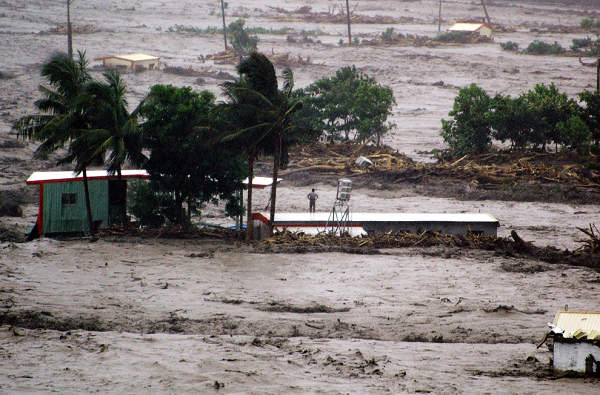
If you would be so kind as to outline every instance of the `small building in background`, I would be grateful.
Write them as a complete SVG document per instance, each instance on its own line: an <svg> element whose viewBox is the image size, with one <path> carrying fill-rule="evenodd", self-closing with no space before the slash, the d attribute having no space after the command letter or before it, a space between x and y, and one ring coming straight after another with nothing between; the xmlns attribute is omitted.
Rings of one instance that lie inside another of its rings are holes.
<svg viewBox="0 0 600 395"><path fill-rule="evenodd" d="M493 37L493 28L483 23L456 23L448 29L448 32L463 32L469 34L475 33L481 35L479 36Z"/></svg>
<svg viewBox="0 0 600 395"><path fill-rule="evenodd" d="M88 221L83 178L83 174L78 174L68 171L55 171L53 172L35 172L27 179L27 184L34 185L39 185L39 208L38 215L32 236L66 234L79 235L88 233ZM105 170L88 170L87 173L92 214L92 218L97 226L110 226L121 222L121 204L126 198L127 180L134 178L148 178L148 173L144 170L122 170L122 176L124 185L120 185L117 174L111 175Z"/></svg>
<svg viewBox="0 0 600 395"><path fill-rule="evenodd" d="M160 69L160 57L138 53L138 54L119 55L97 58L94 60L101 60L104 66L114 68L143 69Z"/></svg>
<svg viewBox="0 0 600 395"><path fill-rule="evenodd" d="M600 312L587 312L561 311L556 314L553 324L550 324L551 330L551 334L554 340L553 351L553 358L554 370L557 372L565 372L570 371L587 374L593 376L600 377Z"/></svg>

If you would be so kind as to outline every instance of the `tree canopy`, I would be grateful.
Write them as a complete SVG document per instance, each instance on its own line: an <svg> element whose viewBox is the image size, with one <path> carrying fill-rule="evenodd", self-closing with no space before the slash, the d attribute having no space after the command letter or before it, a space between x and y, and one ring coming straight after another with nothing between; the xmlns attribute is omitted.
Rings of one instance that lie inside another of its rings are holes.
<svg viewBox="0 0 600 395"><path fill-rule="evenodd" d="M554 143L556 149L560 148L585 153L597 145L599 135L598 110L600 106L600 97L598 93L583 92L579 96L585 106L580 107L577 102L558 90L554 84L546 85L540 84L516 97L498 94L492 98L481 88L475 84L460 89L449 115L454 118L450 120L442 120L442 130L440 134L456 156L489 152L493 139L503 142L509 141L512 149L525 150L545 151L550 144Z"/></svg>
<svg viewBox="0 0 600 395"><path fill-rule="evenodd" d="M396 102L391 88L379 85L373 78L357 70L355 66L340 68L333 77L320 79L297 93L303 103L303 110L298 115L309 128L324 131L329 141L336 141L354 139L361 141L372 141L379 145L383 136L396 125L386 122Z"/></svg>
<svg viewBox="0 0 600 395"><path fill-rule="evenodd" d="M207 91L196 93L189 87L179 87L160 85L154 85L140 109L140 113L144 120L141 126L146 138L146 145L151 153L146 165L151 181L158 191L172 194L172 215L168 219L175 223L185 223L184 202L192 210L203 203L210 202L216 203L217 198L227 201L226 212L230 215L238 215L241 209L236 194L242 187L241 182L246 175L241 158L226 145L220 142L222 137L216 129L210 127L213 111L215 107L215 96Z"/></svg>
<svg viewBox="0 0 600 395"><path fill-rule="evenodd" d="M289 148L303 140L305 129L296 124L294 115L301 107L301 103L292 95L293 89L293 74L290 68L286 68L283 73L283 89L279 89L275 68L272 63L265 55L253 52L238 65L239 80L222 84L225 95L229 98L229 102L223 103L222 110L231 118L236 120L230 124L232 131L225 139L245 146L244 151L247 155L248 171L251 178L254 173L253 167L254 161L258 154L265 153L273 156L272 191L270 205L270 228L272 233L276 203L278 170L287 162ZM248 197L248 209L250 213L252 205L252 186L250 182ZM249 224L247 232L247 240L251 237L252 228ZM248 224L253 223L249 215Z"/></svg>
<svg viewBox="0 0 600 395"><path fill-rule="evenodd" d="M475 84L471 84L470 86L460 89L458 95L455 99L453 107L449 114L453 119L449 121L442 120L442 128L441 135L454 151L456 155L460 156L465 155L470 153L475 154L486 152L491 144L491 131L490 112L491 98L485 91Z"/></svg>
<svg viewBox="0 0 600 395"><path fill-rule="evenodd" d="M102 165L104 161L104 151L92 152L84 141L86 132L94 128L92 113L87 104L85 92L91 80L90 76L87 70L88 62L85 52L80 51L78 59L74 60L63 54L56 55L42 67L41 75L48 80L50 86L39 86L44 98L35 101L39 114L26 116L17 121L13 127L21 137L42 142L35 153L44 155L62 148L67 148L67 155L58 161L58 164L75 163L75 172L83 174L86 207L89 233L94 240L95 235L87 177L87 167L94 165Z"/></svg>

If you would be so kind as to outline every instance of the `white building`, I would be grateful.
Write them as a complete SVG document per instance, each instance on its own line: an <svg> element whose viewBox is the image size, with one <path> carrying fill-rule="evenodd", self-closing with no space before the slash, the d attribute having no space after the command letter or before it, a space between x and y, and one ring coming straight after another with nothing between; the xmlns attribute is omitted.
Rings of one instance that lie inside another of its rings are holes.
<svg viewBox="0 0 600 395"><path fill-rule="evenodd" d="M456 23L447 30L451 32L477 33L482 36L486 36L491 38L493 35L493 31L492 27L482 23Z"/></svg>
<svg viewBox="0 0 600 395"><path fill-rule="evenodd" d="M134 69L142 68L149 69L160 69L160 57L138 53L138 54L119 55L97 58L94 60L101 60L104 66L117 68L120 67Z"/></svg>
<svg viewBox="0 0 600 395"><path fill-rule="evenodd" d="M552 328L554 340L553 352L554 354L554 370L558 372L574 371L594 376L600 376L600 312L581 312L561 311L556 314Z"/></svg>

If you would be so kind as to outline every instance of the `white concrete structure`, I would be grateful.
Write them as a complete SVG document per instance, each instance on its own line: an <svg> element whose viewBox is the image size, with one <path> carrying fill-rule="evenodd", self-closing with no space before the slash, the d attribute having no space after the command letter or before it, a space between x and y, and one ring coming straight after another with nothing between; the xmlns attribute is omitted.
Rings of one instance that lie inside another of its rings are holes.
<svg viewBox="0 0 600 395"><path fill-rule="evenodd" d="M486 36L491 38L493 35L493 31L492 27L482 23L456 23L447 30L450 32L458 32L473 33L477 33L482 36Z"/></svg>
<svg viewBox="0 0 600 395"><path fill-rule="evenodd" d="M554 341L553 353L554 355L553 361L555 371L560 372L572 371L596 376L600 376L600 312L576 312L562 311L557 313L553 323Z"/></svg>
<svg viewBox="0 0 600 395"><path fill-rule="evenodd" d="M456 235L472 232L490 236L496 236L499 221L491 215L483 213L380 213L350 212L348 227L352 230L350 234L380 234L390 232L406 231L413 232L421 232L429 230ZM329 212L303 213L279 212L275 214L274 225L280 229L287 228L302 231L308 234L314 234L320 231L326 231L330 216ZM253 213L254 225L259 237L265 235L269 213Z"/></svg>
<svg viewBox="0 0 600 395"><path fill-rule="evenodd" d="M556 341L556 337L555 339L553 351L554 355L554 367L555 371L560 372L573 371L582 373L586 373L586 359L589 359L590 354L594 358L593 363L600 360L600 347L590 342L570 341L572 342ZM592 373L598 373L597 366L591 365Z"/></svg>
<svg viewBox="0 0 600 395"><path fill-rule="evenodd" d="M160 57L138 53L138 54L119 55L97 58L94 60L101 60L104 66L118 68L118 67L134 69L142 68L149 69L160 69Z"/></svg>

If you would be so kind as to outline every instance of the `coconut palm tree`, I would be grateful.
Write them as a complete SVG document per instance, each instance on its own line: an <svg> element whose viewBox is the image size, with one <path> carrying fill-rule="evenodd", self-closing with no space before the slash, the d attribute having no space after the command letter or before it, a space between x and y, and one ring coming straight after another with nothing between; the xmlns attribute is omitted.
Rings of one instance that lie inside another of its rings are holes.
<svg viewBox="0 0 600 395"><path fill-rule="evenodd" d="M36 151L36 155L45 155L67 146L71 149L71 145L88 127L87 117L88 113L87 109L83 104L85 86L92 80L86 68L89 63L84 52L79 51L79 56L76 61L63 54L56 55L42 67L41 75L48 80L50 87L40 86L40 90L44 97L36 101L35 105L40 113L35 115L26 116L17 121L13 127L19 137L42 142ZM98 163L98 158L91 158L80 155L74 155L74 151L70 149L69 155L58 163L77 162L76 170L78 174L83 172L89 234L94 240L95 236L89 193L87 174L86 170L88 165Z"/></svg>
<svg viewBox="0 0 600 395"><path fill-rule="evenodd" d="M93 81L88 84L85 89L86 98L90 111L90 129L83 132L79 138L81 149L86 157L95 158L108 152L108 174L117 174L118 179L122 224L127 225L125 192L122 175L122 166L128 161L140 166L147 158L142 153L143 144L142 137L137 121L139 106L132 113L128 112L125 94L126 86L117 70L109 70L104 74L105 82Z"/></svg>
<svg viewBox="0 0 600 395"><path fill-rule="evenodd" d="M283 74L284 83L282 91L278 89L278 84L274 66L265 55L253 52L238 65L239 80L222 84L223 92L230 101L222 106L236 121L233 132L226 136L225 140L236 141L244 146L247 154L249 170L248 201L248 225L246 239L251 238L252 182L254 161L259 154L266 153L273 156L273 180L270 207L269 229L273 232L276 201L277 180L279 169L286 159L289 147L299 141L301 128L293 123L293 116L301 107L301 103L292 98L293 82L293 73L288 67Z"/></svg>

